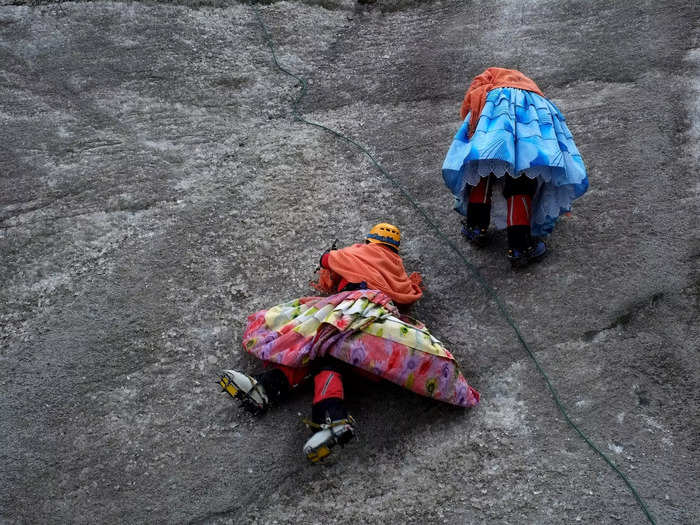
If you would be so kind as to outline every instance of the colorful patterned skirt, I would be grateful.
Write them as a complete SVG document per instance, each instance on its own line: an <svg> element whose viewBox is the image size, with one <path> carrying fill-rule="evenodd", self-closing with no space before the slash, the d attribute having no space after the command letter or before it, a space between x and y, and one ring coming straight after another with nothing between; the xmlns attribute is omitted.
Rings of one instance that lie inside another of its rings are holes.
<svg viewBox="0 0 700 525"><path fill-rule="evenodd" d="M533 198L531 226L533 235L543 236L551 233L558 218L571 210L572 202L586 192L588 185L586 169L564 117L551 101L535 93L514 88L498 88L489 92L477 126L471 138L467 138L471 113L467 116L449 148L442 169L444 181L455 197L454 209L466 217L470 187L476 186L481 178L493 173L499 181L507 173L514 177L525 176L538 181L537 191ZM498 229L506 226L506 205L499 192L493 191L492 222Z"/></svg>
<svg viewBox="0 0 700 525"><path fill-rule="evenodd" d="M249 353L266 362L295 368L308 366L314 359L331 356L371 374L390 381L419 394L459 406L468 407L476 405L480 394L467 383L452 355L421 323L403 321L389 297L377 290L356 290L325 297L305 297L277 305L249 316L243 339L243 346Z"/></svg>

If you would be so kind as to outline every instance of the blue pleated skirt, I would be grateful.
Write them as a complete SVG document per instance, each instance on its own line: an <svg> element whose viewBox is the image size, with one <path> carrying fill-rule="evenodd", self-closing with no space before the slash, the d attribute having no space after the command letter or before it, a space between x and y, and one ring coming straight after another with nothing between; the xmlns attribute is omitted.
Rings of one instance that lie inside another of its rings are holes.
<svg viewBox="0 0 700 525"><path fill-rule="evenodd" d="M471 114L467 115L448 151L442 167L443 180L455 197L455 210L466 216L470 188L477 185L481 178L493 174L500 180L508 173L513 177L525 176L539 181L533 201L531 226L533 235L542 236L551 233L559 217L571 210L572 202L586 192L588 185L586 169L564 117L553 103L540 95L520 89L503 87L489 92L472 139L467 138ZM505 202L499 202L500 192L493 190L492 223L498 228L505 228Z"/></svg>

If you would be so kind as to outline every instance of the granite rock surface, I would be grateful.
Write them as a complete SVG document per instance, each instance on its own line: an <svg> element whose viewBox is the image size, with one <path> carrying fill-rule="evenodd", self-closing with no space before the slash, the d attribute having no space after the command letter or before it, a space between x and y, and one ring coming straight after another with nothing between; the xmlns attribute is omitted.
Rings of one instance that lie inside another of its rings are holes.
<svg viewBox="0 0 700 525"><path fill-rule="evenodd" d="M0 521L7 523L592 523L637 524L649 521L623 481L578 435L559 412L542 375L493 300L490 289L500 297L574 422L632 482L657 523L700 523L699 223L700 93L697 3L690 1L382 1L190 2L31 2L0 0L0 369ZM309 286L319 255L337 238L340 245L357 242L374 223L387 220L402 228L405 266L423 273L427 293L413 311L453 351L469 381L482 392L482 404L465 412L394 387L347 378L347 403L358 422L358 439L317 467L307 465L300 448L308 435L298 416L310 414L311 390L303 386L289 402L255 419L215 385L221 368L259 369L239 345L247 314L314 291ZM551 254L540 264L513 273L505 257L505 238L478 252L460 239L458 218L440 175L441 162L459 123L459 106L469 80L488 66L518 68L534 79L565 114L588 169L591 188L550 236ZM392 177L388 180L356 146L293 117L301 83L276 67L269 44L282 67L305 79L309 88L296 107L303 117L347 135L370 152ZM456 244L489 286L487 290L437 232Z"/></svg>

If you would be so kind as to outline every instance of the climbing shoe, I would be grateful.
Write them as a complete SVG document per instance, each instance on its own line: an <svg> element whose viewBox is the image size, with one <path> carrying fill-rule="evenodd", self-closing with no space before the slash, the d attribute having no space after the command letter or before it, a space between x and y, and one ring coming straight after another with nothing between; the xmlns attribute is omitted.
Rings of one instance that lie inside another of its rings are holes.
<svg viewBox="0 0 700 525"><path fill-rule="evenodd" d="M306 456L312 463L316 463L328 456L331 452L331 448L337 445L343 446L355 436L354 421L350 416L349 418L326 423L321 425L316 425L319 430L313 434L303 447L303 451Z"/></svg>
<svg viewBox="0 0 700 525"><path fill-rule="evenodd" d="M265 411L269 405L269 401L262 384L252 377L244 373L234 370L224 370L218 384L233 397L239 400L244 408L254 413L260 413Z"/></svg>
<svg viewBox="0 0 700 525"><path fill-rule="evenodd" d="M490 240L490 236L488 234L488 228L484 228L480 227L470 226L463 222L461 231L462 235L471 243L477 247L483 247L489 244Z"/></svg>
<svg viewBox="0 0 700 525"><path fill-rule="evenodd" d="M534 244L523 250L514 249L512 248L508 250L507 258L508 258L511 264L512 268L521 268L538 261L543 258L547 251L547 247L544 241L535 239Z"/></svg>

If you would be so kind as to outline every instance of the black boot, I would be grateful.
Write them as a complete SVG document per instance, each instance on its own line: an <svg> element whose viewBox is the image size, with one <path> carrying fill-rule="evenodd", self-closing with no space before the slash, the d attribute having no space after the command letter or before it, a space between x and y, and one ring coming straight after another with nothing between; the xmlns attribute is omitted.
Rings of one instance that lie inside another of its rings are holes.
<svg viewBox="0 0 700 525"><path fill-rule="evenodd" d="M511 226L507 228L508 243L509 247L507 256L513 268L521 268L538 261L542 259L547 251L546 244L540 239L531 237L531 230L530 226Z"/></svg>
<svg viewBox="0 0 700 525"><path fill-rule="evenodd" d="M490 222L491 205L482 203L469 203L467 210L467 217L463 224L461 232L468 241L478 247L485 247L490 241L490 237L488 234L488 230Z"/></svg>
<svg viewBox="0 0 700 525"><path fill-rule="evenodd" d="M337 445L343 446L355 436L354 421L348 414L342 400L337 398L327 398L313 405L312 414L313 427L317 430L304 445L303 451L309 461L316 463L332 453L330 449Z"/></svg>

